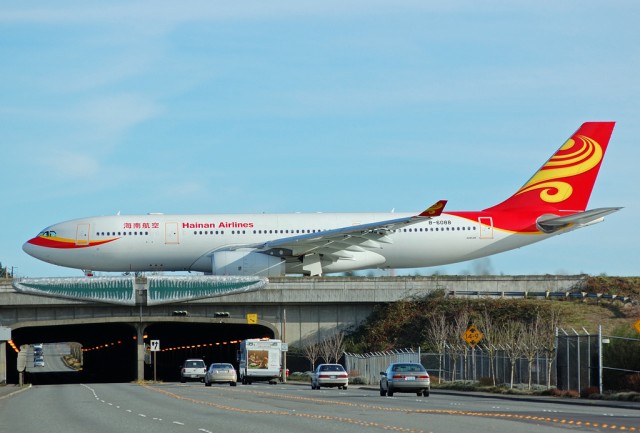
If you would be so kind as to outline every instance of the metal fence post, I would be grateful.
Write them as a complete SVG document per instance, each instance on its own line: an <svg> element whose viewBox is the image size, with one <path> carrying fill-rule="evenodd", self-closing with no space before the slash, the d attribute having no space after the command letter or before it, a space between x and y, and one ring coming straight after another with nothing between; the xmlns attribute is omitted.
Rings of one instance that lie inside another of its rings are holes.
<svg viewBox="0 0 640 433"><path fill-rule="evenodd" d="M598 373L599 393L602 394L603 392L603 367L602 344L602 326L601 323L598 327Z"/></svg>

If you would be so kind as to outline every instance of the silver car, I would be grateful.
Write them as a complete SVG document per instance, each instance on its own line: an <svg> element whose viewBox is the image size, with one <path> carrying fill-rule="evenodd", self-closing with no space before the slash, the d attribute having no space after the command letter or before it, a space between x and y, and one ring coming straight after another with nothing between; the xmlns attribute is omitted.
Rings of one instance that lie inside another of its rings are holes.
<svg viewBox="0 0 640 433"><path fill-rule="evenodd" d="M319 364L313 373L311 380L311 389L320 389L320 387L339 387L337 388L346 390L348 386L348 382L349 376L341 364Z"/></svg>
<svg viewBox="0 0 640 433"><path fill-rule="evenodd" d="M428 373L424 367L419 363L401 362L390 364L385 372L380 372L381 376L380 385L380 396L393 396L394 392L414 392L419 396L429 397L430 391L430 378Z"/></svg>
<svg viewBox="0 0 640 433"><path fill-rule="evenodd" d="M237 374L235 369L232 364L224 363L212 363L206 373L204 380L205 386L211 386L212 383L229 383L230 386L236 386L237 380Z"/></svg>

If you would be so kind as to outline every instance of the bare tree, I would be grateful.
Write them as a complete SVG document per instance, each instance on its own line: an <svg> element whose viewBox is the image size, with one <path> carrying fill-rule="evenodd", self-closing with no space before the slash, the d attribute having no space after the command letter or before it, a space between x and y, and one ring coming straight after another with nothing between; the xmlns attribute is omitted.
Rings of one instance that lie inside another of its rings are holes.
<svg viewBox="0 0 640 433"><path fill-rule="evenodd" d="M447 335L449 331L449 328L446 322L446 317L444 312L440 312L439 314L432 314L428 322L426 329L426 335L425 337L427 344L431 345L439 355L438 356L438 383L441 383L442 373L443 358L447 342Z"/></svg>
<svg viewBox="0 0 640 433"><path fill-rule="evenodd" d="M560 319L560 312L558 307L552 307L549 316L543 322L543 324L540 329L541 347L545 355L547 366L547 388L551 388L551 366L555 358L556 350L556 334Z"/></svg>
<svg viewBox="0 0 640 433"><path fill-rule="evenodd" d="M344 341L345 335L343 331L338 331L331 336L324 340L328 347L330 359L327 361L336 363L341 359L344 352Z"/></svg>
<svg viewBox="0 0 640 433"><path fill-rule="evenodd" d="M311 366L311 371L315 370L315 364L320 356L320 344L310 339L305 343L303 344L302 348L302 352L309 361Z"/></svg>
<svg viewBox="0 0 640 433"><path fill-rule="evenodd" d="M505 352L510 362L510 388L513 388L514 384L515 366L517 361L522 355L522 347L520 343L524 327L522 323L517 321L508 321L501 324L498 329L499 338L505 348Z"/></svg>
<svg viewBox="0 0 640 433"><path fill-rule="evenodd" d="M332 352L332 348L328 338L325 338L319 343L320 347L320 353L324 363L329 363L331 362Z"/></svg>
<svg viewBox="0 0 640 433"><path fill-rule="evenodd" d="M532 389L532 376L533 364L540 350L541 342L541 335L543 324L539 312L533 322L524 327L520 342L523 354L527 360L528 364L528 389Z"/></svg>
<svg viewBox="0 0 640 433"><path fill-rule="evenodd" d="M470 315L467 308L463 308L457 312L457 313L449 327L448 340L448 345L452 353L453 370L452 375L452 381L455 381L456 367L458 356L466 355L467 347L463 339L463 336L468 326Z"/></svg>
<svg viewBox="0 0 640 433"><path fill-rule="evenodd" d="M484 334L482 347L487 351L489 358L490 375L494 386L496 386L496 370L495 366L496 352L496 345L495 324L486 304L484 309L481 313L479 319L480 329Z"/></svg>

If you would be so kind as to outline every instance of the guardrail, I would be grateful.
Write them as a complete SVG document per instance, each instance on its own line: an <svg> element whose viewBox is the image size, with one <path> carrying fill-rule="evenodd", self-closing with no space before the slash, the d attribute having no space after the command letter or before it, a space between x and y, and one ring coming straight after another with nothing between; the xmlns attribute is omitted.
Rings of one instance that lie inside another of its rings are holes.
<svg viewBox="0 0 640 433"><path fill-rule="evenodd" d="M474 297L513 298L534 298L557 299L578 299L582 300L589 299L597 300L618 301L625 303L633 303L632 297L599 293L575 292L562 292L540 291L473 291L451 290L447 292L447 296L468 297L476 296Z"/></svg>

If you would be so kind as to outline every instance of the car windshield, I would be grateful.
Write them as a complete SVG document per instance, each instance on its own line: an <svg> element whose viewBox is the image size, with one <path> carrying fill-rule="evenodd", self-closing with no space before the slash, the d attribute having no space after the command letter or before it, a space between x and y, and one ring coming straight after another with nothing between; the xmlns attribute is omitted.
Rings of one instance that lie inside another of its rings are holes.
<svg viewBox="0 0 640 433"><path fill-rule="evenodd" d="M392 371L397 372L423 372L426 370L421 365L413 364L398 364L393 366Z"/></svg>

